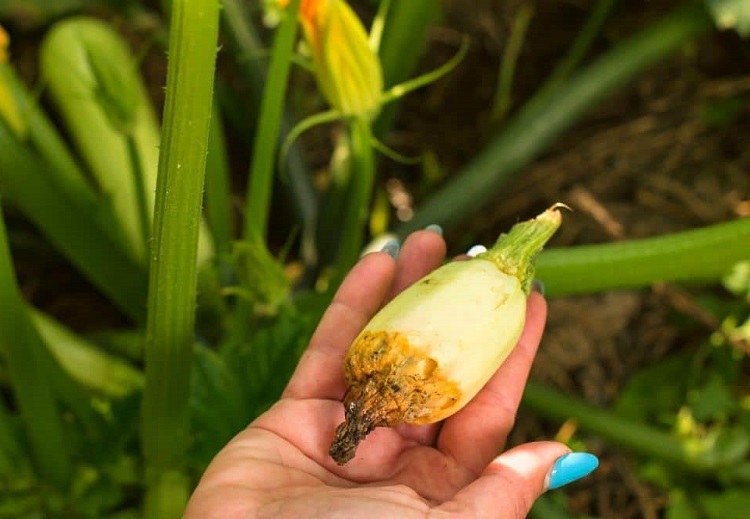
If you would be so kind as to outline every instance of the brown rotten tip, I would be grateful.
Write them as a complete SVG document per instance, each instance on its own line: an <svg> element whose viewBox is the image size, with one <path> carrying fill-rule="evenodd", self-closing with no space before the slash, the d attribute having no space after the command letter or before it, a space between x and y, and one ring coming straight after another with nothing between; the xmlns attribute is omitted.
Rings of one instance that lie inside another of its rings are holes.
<svg viewBox="0 0 750 519"><path fill-rule="evenodd" d="M348 389L344 398L345 422L338 426L329 453L338 465L343 465L354 457L358 444L376 427L385 426L392 427L402 423L431 423L433 413L444 409L459 398L460 392L456 386L442 378L434 360L411 348L402 334L381 332L364 332L357 340L346 359L345 374Z"/></svg>

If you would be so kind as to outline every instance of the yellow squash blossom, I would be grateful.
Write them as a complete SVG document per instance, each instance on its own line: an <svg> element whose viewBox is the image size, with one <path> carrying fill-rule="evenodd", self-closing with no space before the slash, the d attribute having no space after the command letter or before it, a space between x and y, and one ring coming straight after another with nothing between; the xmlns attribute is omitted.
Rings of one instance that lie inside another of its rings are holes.
<svg viewBox="0 0 750 519"><path fill-rule="evenodd" d="M8 76L11 72L7 63L8 59L8 54L9 36L0 25L0 118L22 139L26 132L26 127L15 100L9 86Z"/></svg>
<svg viewBox="0 0 750 519"><path fill-rule="evenodd" d="M9 42L9 38L7 34L0 25L0 63L6 62L8 58L7 51L8 44Z"/></svg>
<svg viewBox="0 0 750 519"><path fill-rule="evenodd" d="M305 38L310 50L319 86L325 98L337 111L346 116L360 116L371 120L379 111L383 86L381 65L377 56L369 44L367 33L363 25L351 8L344 0L302 0L299 16ZM284 8L290 0L278 0Z"/></svg>

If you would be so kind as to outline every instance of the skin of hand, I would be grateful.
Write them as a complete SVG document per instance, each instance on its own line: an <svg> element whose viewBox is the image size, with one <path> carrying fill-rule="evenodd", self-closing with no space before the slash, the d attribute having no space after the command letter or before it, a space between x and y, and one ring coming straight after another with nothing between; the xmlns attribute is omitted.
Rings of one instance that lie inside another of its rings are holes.
<svg viewBox="0 0 750 519"><path fill-rule="evenodd" d="M554 442L531 442L501 453L511 429L534 356L542 336L546 315L546 303L541 295L533 291L529 297L526 327L515 349L495 375L467 406L439 424L375 429L361 444L354 459L340 467L327 454L336 426L345 419L342 401L345 391L342 366L346 350L363 327L387 300L443 263L447 246L439 234L428 230L412 233L406 240L397 260L382 252L368 254L352 269L329 306L279 401L234 438L214 458L191 497L184 517L188 519L283 518L478 518L525 518L537 497L545 491L545 478L556 459L570 451L565 445Z"/></svg>

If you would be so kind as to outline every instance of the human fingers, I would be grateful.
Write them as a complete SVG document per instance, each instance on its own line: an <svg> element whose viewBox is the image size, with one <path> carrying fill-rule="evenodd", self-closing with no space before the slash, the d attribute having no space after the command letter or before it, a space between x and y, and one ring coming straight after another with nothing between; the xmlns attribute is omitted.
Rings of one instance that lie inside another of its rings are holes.
<svg viewBox="0 0 750 519"><path fill-rule="evenodd" d="M442 236L442 229L438 226L429 226L424 230L418 231L409 235L405 241L397 260L397 270L391 291L389 295L389 299L394 297L403 290L441 265L445 259L446 251L446 244ZM402 425L397 428L401 436L405 439L414 441L424 445L433 445L439 425L420 426Z"/></svg>
<svg viewBox="0 0 750 519"><path fill-rule="evenodd" d="M477 395L460 411L445 421L437 440L437 448L475 474L480 473L491 459L501 452L513 424L533 360L536 354L543 332L546 319L546 302L539 293L532 292L528 298L526 324L517 344L503 364ZM471 449L466 446L467 438L471 438Z"/></svg>
<svg viewBox="0 0 750 519"><path fill-rule="evenodd" d="M444 262L446 251L446 244L442 237L442 229L438 226L430 226L426 229L412 233L406 239L397 258L397 267L395 276L389 297L390 299L418 280L440 266Z"/></svg>
<svg viewBox="0 0 750 519"><path fill-rule="evenodd" d="M294 398L318 398L341 399L345 391L342 369L343 361L347 348L369 320L382 305L390 290L396 271L396 263L388 253L380 252L366 255L352 269L342 283L320 322L297 366L284 392L283 397Z"/></svg>
<svg viewBox="0 0 750 519"><path fill-rule="evenodd" d="M297 398L342 398L344 391L344 385L341 371L346 349L369 320L382 305L384 300L393 296L440 265L444 258L446 246L440 232L424 230L413 233L407 237L395 264L388 254L380 253L367 255L354 267L342 284L328 309L324 315L286 389L283 396Z"/></svg>
<svg viewBox="0 0 750 519"><path fill-rule="evenodd" d="M585 453L569 453L569 449L563 444L555 442L535 442L522 445L510 450L495 458L490 462L477 480L462 489L449 501L440 505L438 509L458 517L472 517L478 519L522 519L526 517L537 498L548 489L557 488L587 475L599 465L596 456Z"/></svg>

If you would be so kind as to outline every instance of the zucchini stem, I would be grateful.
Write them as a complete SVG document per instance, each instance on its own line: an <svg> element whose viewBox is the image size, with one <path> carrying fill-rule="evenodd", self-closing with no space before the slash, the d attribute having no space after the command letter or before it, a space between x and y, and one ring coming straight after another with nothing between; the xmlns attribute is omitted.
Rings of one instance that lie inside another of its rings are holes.
<svg viewBox="0 0 750 519"><path fill-rule="evenodd" d="M500 271L518 278L524 291L528 295L534 275L536 257L561 224L561 217L559 209L567 206L561 203L556 203L535 218L514 225L508 233L501 234L493 247L476 257L491 261Z"/></svg>

